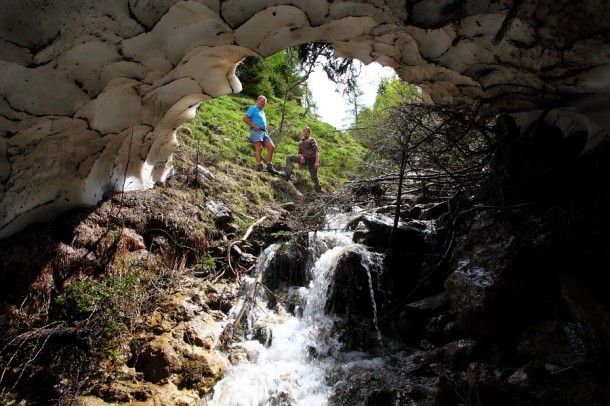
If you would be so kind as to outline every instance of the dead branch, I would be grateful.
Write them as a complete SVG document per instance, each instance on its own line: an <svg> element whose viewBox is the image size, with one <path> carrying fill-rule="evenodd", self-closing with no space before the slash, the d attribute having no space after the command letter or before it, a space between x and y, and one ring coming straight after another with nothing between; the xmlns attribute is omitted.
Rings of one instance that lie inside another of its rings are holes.
<svg viewBox="0 0 610 406"><path fill-rule="evenodd" d="M256 226L262 223L269 216L263 216L249 227L243 237L238 241L234 241L229 244L227 251L227 263L229 268L235 277L238 278L240 277L240 273L234 269L231 258L233 247L239 242L246 241ZM220 275L215 278L216 282L224 273L223 271Z"/></svg>
<svg viewBox="0 0 610 406"><path fill-rule="evenodd" d="M255 281L249 289L246 295L244 302L233 323L232 322L232 326L234 330L240 327L240 322L246 311L250 306L254 304L259 285L262 285L261 281L264 273L262 269L257 276Z"/></svg>
<svg viewBox="0 0 610 406"><path fill-rule="evenodd" d="M43 340L54 343L58 343L64 345L69 344L73 344L86 351L90 351L91 347L90 337L88 332L74 327L52 327L50 328L42 328L21 334L9 343L7 344L6 348L17 348L30 341L39 340Z"/></svg>
<svg viewBox="0 0 610 406"><path fill-rule="evenodd" d="M263 222L269 216L264 216L262 217L251 225L246 232L242 238L241 241L243 241L247 240L247 239L252 232L254 228Z"/></svg>
<svg viewBox="0 0 610 406"><path fill-rule="evenodd" d="M250 287L248 292L247 292L245 300L232 325L233 330L239 328L240 322L243 316L248 308L255 303L257 293L259 285L264 286L261 281L264 274L264 270L261 270L256 277L254 284ZM249 236L255 227L263 222L268 216L263 216L249 227L245 234L240 241L245 241ZM237 242L233 242L229 248L228 256L230 261L231 250L233 246ZM231 269L235 274L236 272L231 266Z"/></svg>

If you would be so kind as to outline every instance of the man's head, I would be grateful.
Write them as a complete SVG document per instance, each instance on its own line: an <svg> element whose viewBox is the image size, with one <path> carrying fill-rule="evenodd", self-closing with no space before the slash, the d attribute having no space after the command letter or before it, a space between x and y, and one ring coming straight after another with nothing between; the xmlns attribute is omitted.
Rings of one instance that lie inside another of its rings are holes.
<svg viewBox="0 0 610 406"><path fill-rule="evenodd" d="M265 105L267 101L267 99L265 96L261 95L257 97L256 103L259 108L262 109Z"/></svg>
<svg viewBox="0 0 610 406"><path fill-rule="evenodd" d="M307 127L304 127L303 132L303 136L304 138L308 138L310 135L311 130L309 126L305 126Z"/></svg>

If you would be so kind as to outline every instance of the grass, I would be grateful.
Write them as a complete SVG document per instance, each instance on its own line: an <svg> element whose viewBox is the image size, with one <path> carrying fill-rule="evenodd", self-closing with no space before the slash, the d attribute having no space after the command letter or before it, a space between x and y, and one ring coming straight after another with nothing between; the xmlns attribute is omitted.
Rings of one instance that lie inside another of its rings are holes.
<svg viewBox="0 0 610 406"><path fill-rule="evenodd" d="M326 123L319 121L316 117L294 102L288 102L282 129L278 129L281 119L282 100L269 98L265 111L271 136L276 146L274 157L274 164L283 167L286 156L296 154L298 141L301 136L303 127L310 126L312 130L312 137L316 138L320 149L320 167L319 176L322 187L329 191L335 190L354 175L358 164L362 161L365 155L365 148L347 133L338 130ZM237 94L206 100L201 104L194 119L185 126L191 130L191 146L201 151L201 162L205 165L217 166L223 164L240 167L250 172L255 166L254 151L249 139L249 131L242 118L247 108L254 104L254 99ZM241 177L246 173L237 173Z"/></svg>

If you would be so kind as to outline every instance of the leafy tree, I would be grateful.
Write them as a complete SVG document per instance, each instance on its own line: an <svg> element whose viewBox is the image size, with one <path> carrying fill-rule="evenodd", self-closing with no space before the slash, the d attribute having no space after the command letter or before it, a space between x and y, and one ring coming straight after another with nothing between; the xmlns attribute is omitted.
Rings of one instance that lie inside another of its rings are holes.
<svg viewBox="0 0 610 406"><path fill-rule="evenodd" d="M320 63L329 80L338 85L341 92L346 95L354 91L352 90L357 88L357 78L360 73L360 71L352 58L335 58L333 49L331 44L323 42L313 42L300 45L298 49L298 56L301 62L302 66L314 66L318 63Z"/></svg>
<svg viewBox="0 0 610 406"><path fill-rule="evenodd" d="M282 99L281 118L279 128L280 133L283 132L285 117L287 110L286 104L289 100L293 100L300 104L301 104L302 98L307 92L305 84L314 66L310 66L307 70L303 71L302 67L298 58L298 54L296 48L289 48L283 52L284 61L281 72L283 81L282 94Z"/></svg>
<svg viewBox="0 0 610 406"><path fill-rule="evenodd" d="M417 103L421 101L421 93L420 89L413 85L407 83L398 78L383 78L378 87L376 100L372 108L365 107L357 114L356 127L353 131L353 135L373 152L377 151L380 139L384 137L382 129L392 113L397 107L403 104Z"/></svg>
<svg viewBox="0 0 610 406"><path fill-rule="evenodd" d="M259 58L252 56L248 56L238 65L236 73L242 84L242 94L256 98L257 96L262 94L270 96L275 94L274 88L271 77L273 73L272 64L271 60L267 58Z"/></svg>
<svg viewBox="0 0 610 406"><path fill-rule="evenodd" d="M358 88L354 88L348 93L347 97L350 107L349 113L351 114L354 120L354 126L358 128L359 122L359 116L363 108L361 104L361 97L364 93Z"/></svg>
<svg viewBox="0 0 610 406"><path fill-rule="evenodd" d="M305 100L308 105L312 105L311 96L305 84L313 66L308 71L304 71L298 56L297 48L290 48L265 58L246 57L238 67L237 72L243 87L242 93L253 98L263 94L269 97L274 97L282 99L282 110L285 114L287 101L292 100L300 104ZM284 121L284 114L282 114L279 129L281 133Z"/></svg>
<svg viewBox="0 0 610 406"><path fill-rule="evenodd" d="M247 57L237 66L237 75L242 83L242 93L253 98L263 94L269 97L283 98L288 92L292 100L299 100L305 92L303 88L297 85L303 82L303 75L301 71L301 67L294 48L290 48L265 58L260 58L252 56Z"/></svg>
<svg viewBox="0 0 610 406"><path fill-rule="evenodd" d="M283 51L284 65L283 77L285 85L283 92L283 105L282 110L285 114L287 101L291 99L297 101L306 108L306 113L314 109L315 105L306 84L309 77L316 67L320 66L330 80L337 84L339 90L351 100L358 112L358 98L361 93L358 89L356 80L360 72L351 58L335 58L331 44L322 42L309 43ZM279 130L283 132L284 114L282 114Z"/></svg>
<svg viewBox="0 0 610 406"><path fill-rule="evenodd" d="M305 114L315 109L315 104L307 85L307 79L316 67L321 67L331 81L336 83L338 91L348 98L354 109L353 111L356 122L360 111L359 98L362 94L357 85L357 78L361 71L351 58L335 58L331 43L313 42L284 50L266 58L246 57L237 68L237 75L242 83L242 93L253 98L261 94L272 96L282 99L282 114L279 126L279 133L283 132L286 104L290 99L305 107Z"/></svg>

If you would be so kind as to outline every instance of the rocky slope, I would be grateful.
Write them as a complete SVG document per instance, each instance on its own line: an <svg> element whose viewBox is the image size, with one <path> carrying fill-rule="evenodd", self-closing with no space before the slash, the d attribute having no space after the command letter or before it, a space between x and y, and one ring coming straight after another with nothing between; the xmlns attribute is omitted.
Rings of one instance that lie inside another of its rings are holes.
<svg viewBox="0 0 610 406"><path fill-rule="evenodd" d="M29 404L68 404L78 392L90 394L79 402L97 404L91 396L110 402L145 401L157 404L198 404L200 395L208 392L229 361L219 350L218 324L236 300L238 275L250 269L268 238L259 233L258 228L267 229L269 233L288 228L280 219L287 210L269 200L264 207L251 206L248 213L235 213L228 206L240 206L244 198L236 195L233 202L223 202L219 196L237 186L218 171L213 181L192 173L172 177L168 184L149 191L111 194L94 209L74 211L52 223L33 225L9 240L4 240L0 249L0 277L2 289L2 341L6 346L2 352L1 397L3 404L22 402ZM276 181L276 193L294 197L294 208L304 196L290 184L271 179L270 175L253 173L249 176L264 185ZM246 229L235 216L243 216L247 225L263 218L246 241L240 241ZM258 196L246 186L254 181L242 176L240 187L252 197Z"/></svg>

